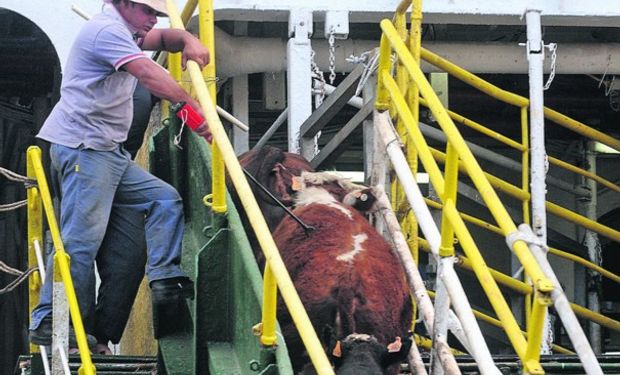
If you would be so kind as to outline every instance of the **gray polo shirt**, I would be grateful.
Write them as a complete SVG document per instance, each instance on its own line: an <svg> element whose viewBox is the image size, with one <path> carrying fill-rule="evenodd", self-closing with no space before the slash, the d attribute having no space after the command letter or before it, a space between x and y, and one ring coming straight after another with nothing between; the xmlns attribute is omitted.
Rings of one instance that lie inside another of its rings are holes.
<svg viewBox="0 0 620 375"><path fill-rule="evenodd" d="M74 148L82 146L86 148L103 151L112 150L126 140L128 131L132 121L133 111L132 95L138 79L124 71L118 71L125 64L138 58L147 58L139 47L140 40L134 40L132 27L126 23L114 7L109 5L105 7L103 12L87 22L78 35L71 49L61 85L61 97L42 127L37 137L55 143Z"/></svg>

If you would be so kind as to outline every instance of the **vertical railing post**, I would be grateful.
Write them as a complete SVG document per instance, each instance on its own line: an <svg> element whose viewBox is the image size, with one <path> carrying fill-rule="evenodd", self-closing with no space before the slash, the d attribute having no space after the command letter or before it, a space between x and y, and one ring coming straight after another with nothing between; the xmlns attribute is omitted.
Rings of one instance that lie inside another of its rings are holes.
<svg viewBox="0 0 620 375"><path fill-rule="evenodd" d="M520 108L521 120L521 139L523 147L521 160L522 168L522 183L521 187L524 192L529 192L529 181L530 168L529 164L530 156L529 127L528 106L524 106ZM527 327L528 320L527 320L531 313L532 297L531 295L525 295L523 298L523 313L522 315L525 326ZM523 222L531 226L531 219L530 210L531 198L522 201ZM512 269L515 271L520 268L520 263L513 253L511 256L511 263L517 265ZM530 278L524 273L523 280L531 285L532 283Z"/></svg>
<svg viewBox="0 0 620 375"><path fill-rule="evenodd" d="M288 151L300 154L310 161L314 155L315 149L315 139L305 139L301 133L301 126L312 112L311 95L312 84L311 73L311 38L313 31L313 15L311 10L302 8L295 8L290 11L289 18L289 40L287 44L287 101L289 110L288 115Z"/></svg>
<svg viewBox="0 0 620 375"><path fill-rule="evenodd" d="M588 280L587 293L587 307L591 310L598 313L600 309L598 290L597 286L600 285L600 275L587 269ZM593 263L597 265L601 265L601 244L597 234L590 230L586 230L584 242L588 252L588 259ZM597 183L591 179L586 179L586 184L591 195L589 200L585 202L585 215L593 221L597 221ZM597 324L590 321L588 327L590 342L595 353L601 355L601 327ZM589 172L596 174L597 165L596 154L594 147L595 142L591 141L587 143L586 156L587 166Z"/></svg>
<svg viewBox="0 0 620 375"><path fill-rule="evenodd" d="M454 230L450 221L447 216L447 210L442 211L441 228L441 240L439 250L440 259L438 265L436 286L437 284L437 291L435 301L436 310L433 337L433 350L435 354L440 349L439 345L447 345L447 331L448 325L447 318L449 313L450 303L449 294L443 279L443 275L447 272L448 269L453 268L454 260ZM459 159L456 151L448 141L446 148L446 159L444 176L445 186L443 194L441 198L442 202L449 203L456 206L458 177L458 169ZM431 373L440 375L444 373L443 369L437 363L436 359L433 355L432 360Z"/></svg>
<svg viewBox="0 0 620 375"><path fill-rule="evenodd" d="M28 203L27 208L27 232L28 254L28 269L38 265L35 249L35 240L40 244L43 243L43 232L42 209L41 200L38 188L32 187L27 190L27 199ZM30 314L39 302L39 295L42 284L41 272L45 270L43 270L33 273L29 280L29 312ZM27 177L32 180L36 180L34 168L31 158L27 157ZM36 345L30 344L30 353L38 352L40 350Z"/></svg>
<svg viewBox="0 0 620 375"><path fill-rule="evenodd" d="M276 329L277 292L277 287L276 280L271 269L268 262L265 265L263 285L263 296L262 319L262 330L260 338L261 344L265 346L273 346L277 344Z"/></svg>
<svg viewBox="0 0 620 375"><path fill-rule="evenodd" d="M527 55L529 66L530 121L531 155L531 193L532 215L532 226L535 234L543 244L547 244L547 224L545 203L546 199L546 169L547 157L545 149L545 138L543 84L544 47L541 32L541 11L534 9L526 9L527 35ZM552 327L549 319L547 316L544 331L544 336L542 350L542 354L550 354L553 340Z"/></svg>
<svg viewBox="0 0 620 375"><path fill-rule="evenodd" d="M210 62L203 70L203 76L206 80L207 86L212 102L216 105L217 101L216 78L216 58L214 28L214 13L212 0L199 0L199 35L201 42L209 48L210 56ZM225 172L224 160L216 142L212 143L212 187L213 201L212 208L214 213L223 213L227 212L226 199Z"/></svg>

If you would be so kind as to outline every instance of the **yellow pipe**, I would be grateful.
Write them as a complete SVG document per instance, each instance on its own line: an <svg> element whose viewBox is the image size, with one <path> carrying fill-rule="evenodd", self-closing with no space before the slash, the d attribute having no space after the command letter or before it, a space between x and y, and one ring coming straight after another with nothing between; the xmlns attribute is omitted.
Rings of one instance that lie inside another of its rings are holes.
<svg viewBox="0 0 620 375"><path fill-rule="evenodd" d="M475 273L489 301L500 320L503 322L505 331L516 353L522 360L526 360L526 354L527 342L522 334L518 324L494 279L489 270L474 241L452 202L452 201L445 202L443 211L453 228L460 242L463 249L471 261Z"/></svg>
<svg viewBox="0 0 620 375"><path fill-rule="evenodd" d="M307 314L296 292L292 281L281 258L264 218L258 206L221 122L217 114L215 106L211 101L199 67L194 61L188 61L187 67L199 101L209 124L213 137L214 143L219 146L231 179L262 249L269 264L277 280L278 287L289 310L315 368L319 374L334 374L333 370L329 361L314 330ZM168 5L170 19L172 26L178 28L182 27L176 6L173 2L169 0Z"/></svg>
<svg viewBox="0 0 620 375"><path fill-rule="evenodd" d="M620 331L620 322L575 304L571 303L571 307L577 316L590 320L602 326L616 331ZM511 277L489 267L489 272L493 275L493 279L502 285L521 294L526 295L531 294L533 291L532 286ZM471 261L467 258L462 256L458 256L459 260L458 265L463 268L473 271L473 267ZM423 251L430 253L430 247L427 241L423 239L419 239L420 247Z"/></svg>
<svg viewBox="0 0 620 375"><path fill-rule="evenodd" d="M435 66L451 74L460 80L501 101L521 108L529 106L529 99L502 89L484 80L426 49L422 48L421 53L421 58ZM546 118L560 125L586 137L600 142L620 151L620 141L603 133L591 128L584 124L545 106L544 113Z"/></svg>
<svg viewBox="0 0 620 375"><path fill-rule="evenodd" d="M444 181L440 170L435 162L423 135L418 126L414 124L412 115L394 80L388 72L383 72L381 77L388 94L391 98L394 105L400 117L408 127L408 135L413 142L418 152L418 155L426 171L429 175L430 180L439 196L443 196L444 186Z"/></svg>
<svg viewBox="0 0 620 375"><path fill-rule="evenodd" d="M449 110L447 110L449 115L454 121L464 125L483 134L500 142L510 147L520 151L527 151L527 149L521 144L503 135L488 128L483 125L457 113ZM426 100L421 98L419 103L427 107L429 106Z"/></svg>
<svg viewBox="0 0 620 375"><path fill-rule="evenodd" d="M552 164L575 173L590 179L616 192L620 192L620 186L598 175L575 166L553 157L549 157L549 162Z"/></svg>
<svg viewBox="0 0 620 375"><path fill-rule="evenodd" d="M52 236L55 251L54 260L54 278L56 282L56 270L58 270L59 275L64 285L72 321L80 354L82 364L79 370L79 374L92 375L96 374L96 370L93 364L87 342L86 337L77 299L70 272L69 257L64 248L59 229L56 219L50 193L41 159L41 151L39 147L35 146L30 146L27 151L27 156L31 163L34 174L36 178L50 232Z"/></svg>
<svg viewBox="0 0 620 375"><path fill-rule="evenodd" d="M207 83L207 88L214 106L217 102L217 94L215 81L216 77L216 54L214 34L214 21L213 0L199 0L199 35L201 42L209 48L210 56L210 62L204 69L203 76ZM213 197L212 208L215 213L223 213L227 212L226 201L225 170L224 162L218 144L213 143L212 148L212 191Z"/></svg>
<svg viewBox="0 0 620 375"><path fill-rule="evenodd" d="M528 115L528 107L523 107L520 109L521 119L522 158L522 190L529 191L529 138ZM523 222L530 225L530 212L529 205L530 199L528 199L523 201L522 207L523 213Z"/></svg>
<svg viewBox="0 0 620 375"><path fill-rule="evenodd" d="M531 315L528 320L528 327L527 332L528 344L526 352L526 358L524 361L524 372L532 374L545 374L540 365L540 351L544 335L543 333L545 325L545 318L547 314L547 307L552 304L551 298L536 291L536 294L533 301Z"/></svg>
<svg viewBox="0 0 620 375"><path fill-rule="evenodd" d="M615 241L620 243L620 231L611 228L594 221L551 202L547 201L545 205L548 212L552 214L588 229ZM522 201L530 200L530 194L522 189L488 173L482 172L491 185L501 191L509 195ZM440 151L435 149L431 149L431 153L435 159L441 162L445 162L445 155ZM459 167L462 172L467 172L467 163L461 162Z"/></svg>
<svg viewBox="0 0 620 375"><path fill-rule="evenodd" d="M576 262L589 269L599 273L603 276L606 277L615 282L620 283L620 276L597 265L583 258L573 254L551 247L549 247L549 253L562 258ZM502 236L502 232L500 228L480 219L464 213L460 213L460 215L464 220L477 226L491 231ZM430 199L425 198L425 202L431 207L438 209L443 209L443 205Z"/></svg>
<svg viewBox="0 0 620 375"><path fill-rule="evenodd" d="M418 347L423 348L429 351L432 350L432 340L423 336L417 334L413 334L415 342ZM467 353L462 352L456 349L450 348L451 353L456 356L460 356L467 355Z"/></svg>
<svg viewBox="0 0 620 375"><path fill-rule="evenodd" d="M415 61L419 64L422 32L422 0L413 0L411 6L409 48ZM418 223L413 211L409 208L405 221L403 230L407 237L407 242L415 264L419 264ZM419 111L420 99L419 90L416 84L412 83L407 93L407 102L411 110L414 123L419 123ZM418 171L418 154L414 144L407 136L400 139L405 141L406 158L411 171L415 176ZM417 307L414 302L412 326L413 331L415 326L417 311ZM405 204L409 204L404 193L402 198Z"/></svg>
<svg viewBox="0 0 620 375"><path fill-rule="evenodd" d="M524 133L522 128L522 135L523 145L474 121L452 111L448 110L448 113L453 120L500 142L508 146L525 154L529 155L529 143L527 139L527 127ZM600 176L553 157L549 157L549 162L554 165L585 177L591 179L608 188L616 192L620 192L620 186ZM521 109L522 121L527 126L527 107ZM424 99L420 99L420 104L428 107L427 103ZM523 169L523 173L527 173L527 169Z"/></svg>
<svg viewBox="0 0 620 375"><path fill-rule="evenodd" d="M458 176L458 156L455 149L452 147L451 143L447 143L447 160L445 170L445 187L443 196L441 198L444 203L448 206L453 205L456 207L457 192ZM450 257L454 256L454 230L450 222L447 218L447 210L443 210L441 224L441 241L439 251L439 255L443 257Z"/></svg>
<svg viewBox="0 0 620 375"><path fill-rule="evenodd" d="M418 85L422 94L427 101L434 115L450 142L457 151L468 173L493 216L506 235L517 230L514 223L484 174L477 161L467 146L464 140L428 83L419 67L415 63L402 41L398 38L393 26L388 20L383 20L380 27L391 43L399 58L404 64L413 79ZM521 241L516 241L512 250L521 262L525 270L534 281L537 289L543 292L553 291L553 284L544 274L525 243Z"/></svg>
<svg viewBox="0 0 620 375"><path fill-rule="evenodd" d="M264 272L263 291L262 324L262 332L260 340L261 344L265 346L273 346L277 345L276 326L277 298L277 284L269 263L266 263Z"/></svg>
<svg viewBox="0 0 620 375"><path fill-rule="evenodd" d="M375 108L380 111L388 110L390 106L389 92L387 90L383 81L383 76L390 76L391 60L391 47L387 36L383 33L380 43L379 60L377 74L377 92L375 104Z"/></svg>
<svg viewBox="0 0 620 375"><path fill-rule="evenodd" d="M620 283L620 276L614 273L603 268L596 264L576 255L553 248L549 247L549 253L562 258L570 260L582 265L587 268L599 273L603 276L617 283Z"/></svg>
<svg viewBox="0 0 620 375"><path fill-rule="evenodd" d="M36 187L27 188L27 221L28 261L28 267L30 268L38 266L34 242L37 241L43 245L43 239L42 206L39 191ZM40 270L33 273L29 279L29 318L31 313L38 304L40 291L42 284L41 272ZM27 157L27 176L29 179L36 180L36 177L31 157ZM33 353L39 352L39 347L30 343L30 352Z"/></svg>
<svg viewBox="0 0 620 375"><path fill-rule="evenodd" d="M575 314L585 319L587 319L600 325L618 332L620 329L620 322L618 321L598 313L576 304L570 302L570 305L573 310Z"/></svg>
<svg viewBox="0 0 620 375"><path fill-rule="evenodd" d="M503 329L503 323L499 320L476 309L472 309L473 314L477 319L485 322L496 327ZM556 344L552 344L553 351L559 353L563 354L574 355L575 353L563 347ZM429 289L428 293L431 298L435 299L435 292L430 290ZM521 331L523 335L527 338L527 332Z"/></svg>
<svg viewBox="0 0 620 375"><path fill-rule="evenodd" d="M576 224L578 224L588 229L604 236L617 242L620 242L620 232L612 228L603 225L571 211L556 204L550 202L546 202L546 207L549 213L566 219Z"/></svg>

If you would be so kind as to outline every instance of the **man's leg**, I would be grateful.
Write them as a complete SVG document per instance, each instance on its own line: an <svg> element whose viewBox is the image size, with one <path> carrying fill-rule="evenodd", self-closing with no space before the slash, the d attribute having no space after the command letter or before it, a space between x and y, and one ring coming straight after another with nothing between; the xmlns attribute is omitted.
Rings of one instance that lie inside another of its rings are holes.
<svg viewBox="0 0 620 375"><path fill-rule="evenodd" d="M154 333L156 338L181 330L189 328L186 320L187 310L185 298L193 296L193 284L180 268L181 256L181 245L184 227L183 209L181 199L177 191L173 187L145 171L134 163L131 163L121 181L115 199L115 206L129 208L145 214L145 227L147 247L148 247L146 273L150 282L153 304Z"/></svg>
<svg viewBox="0 0 620 375"><path fill-rule="evenodd" d="M95 313L95 328L94 333L99 343L107 346L109 340L116 345L120 340L129 317L133 303L144 275L146 259L146 242L144 228L144 215L140 212L126 208L113 206L105 238L96 258L98 272L101 280Z"/></svg>
<svg viewBox="0 0 620 375"><path fill-rule="evenodd" d="M65 249L71 258L71 273L81 313L87 321L92 298L92 288L89 282L92 274L95 256L104 237L116 189L128 163L119 153L74 149L54 144L50 150L52 165L59 171L62 194L60 227ZM41 301L32 314L31 330L37 329L44 318L50 314L52 308L51 271L41 293Z"/></svg>

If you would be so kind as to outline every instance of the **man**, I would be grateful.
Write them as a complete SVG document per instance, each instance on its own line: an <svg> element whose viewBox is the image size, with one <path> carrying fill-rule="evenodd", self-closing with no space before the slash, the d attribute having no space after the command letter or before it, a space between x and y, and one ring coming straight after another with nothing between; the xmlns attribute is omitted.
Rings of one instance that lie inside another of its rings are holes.
<svg viewBox="0 0 620 375"><path fill-rule="evenodd" d="M96 258L107 230L122 235L128 226L122 222L129 216L118 213L129 211L135 217L144 217L148 257L146 269L152 293L156 337L160 336L157 321L161 314L167 314L164 320L184 303L184 298L193 296L193 284L180 268L181 250L184 222L181 198L173 187L151 175L131 161L129 153L122 148L131 124L133 91L138 81L154 95L172 102L186 102L201 114L200 107L167 73L140 51L161 49L172 52L182 52L183 64L190 58L202 67L209 62L209 51L187 31L168 29L153 29L158 17L167 15L165 0L113 0L102 13L89 20L77 36L68 59L61 86L61 98L42 127L37 137L51 142L50 152L52 168L57 171L61 190L61 231L65 247L71 258L71 272L82 315L92 311L92 298L89 294L89 281ZM51 271L41 291L41 301L31 315L30 342L40 345L51 345ZM108 262L101 273L101 290L111 291L124 285L111 285L110 280L115 273L113 257L107 257ZM199 134L208 139L210 135L205 125Z"/></svg>

